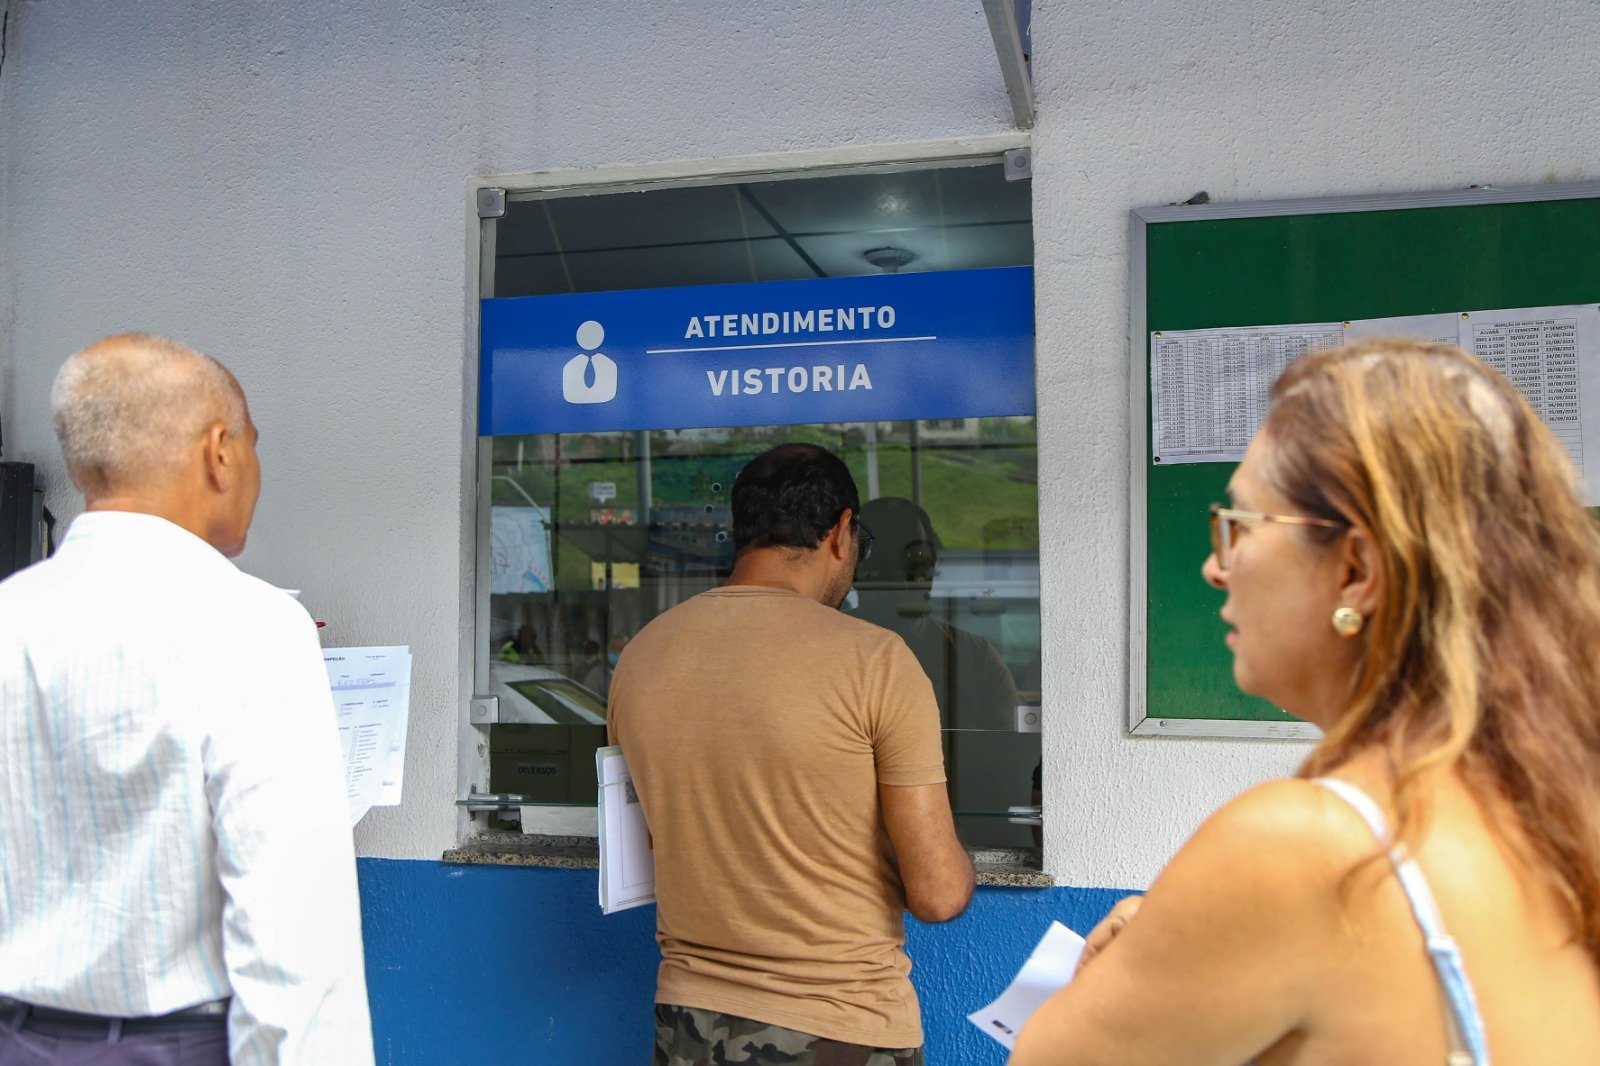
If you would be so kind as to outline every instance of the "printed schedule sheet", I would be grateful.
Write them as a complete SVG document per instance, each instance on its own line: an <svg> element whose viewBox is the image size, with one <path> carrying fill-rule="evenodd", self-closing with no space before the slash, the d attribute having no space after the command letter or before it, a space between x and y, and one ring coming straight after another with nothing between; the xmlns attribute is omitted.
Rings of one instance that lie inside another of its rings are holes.
<svg viewBox="0 0 1600 1066"><path fill-rule="evenodd" d="M1151 334L1151 368L1154 453L1160 463L1237 462L1266 415L1269 389L1291 361L1308 352L1342 344L1341 323L1325 323L1159 332Z"/></svg>
<svg viewBox="0 0 1600 1066"><path fill-rule="evenodd" d="M1237 462L1266 417L1271 386L1290 362L1306 353L1372 336L1396 336L1461 345L1506 376L1562 442L1584 482L1586 505L1600 504L1600 351L1600 304L1466 311L1380 319L1152 332L1149 337L1152 462L1162 465L1210 462ZM1585 445L1598 450L1596 463L1586 462Z"/></svg>
<svg viewBox="0 0 1600 1066"><path fill-rule="evenodd" d="M324 648L324 660L330 682L345 769L350 822L353 827L372 806L393 806L401 803L412 663L409 647Z"/></svg>

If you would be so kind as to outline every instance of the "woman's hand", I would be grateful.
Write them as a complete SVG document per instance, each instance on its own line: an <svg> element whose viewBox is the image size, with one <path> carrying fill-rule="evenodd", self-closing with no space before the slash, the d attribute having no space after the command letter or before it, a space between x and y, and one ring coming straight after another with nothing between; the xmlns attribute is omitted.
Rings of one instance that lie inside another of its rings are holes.
<svg viewBox="0 0 1600 1066"><path fill-rule="evenodd" d="M1075 976L1119 934L1138 911L1143 902L1143 896L1128 896L1116 903L1107 916L1086 936L1086 943L1075 970Z"/></svg>

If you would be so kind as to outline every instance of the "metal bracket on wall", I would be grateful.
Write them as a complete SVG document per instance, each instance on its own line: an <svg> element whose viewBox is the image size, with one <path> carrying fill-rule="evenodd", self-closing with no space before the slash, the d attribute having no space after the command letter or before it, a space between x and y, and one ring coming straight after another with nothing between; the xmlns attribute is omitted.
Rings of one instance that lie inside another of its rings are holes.
<svg viewBox="0 0 1600 1066"><path fill-rule="evenodd" d="M486 725L498 723L500 719L499 710L499 701L497 696L482 696L476 695L471 698L469 719L473 725Z"/></svg>
<svg viewBox="0 0 1600 1066"><path fill-rule="evenodd" d="M1029 180L1032 176L1031 149L1026 147L1008 150L1004 156L1004 170L1005 180L1012 181Z"/></svg>
<svg viewBox="0 0 1600 1066"><path fill-rule="evenodd" d="M476 196L477 213L479 218L498 218L504 216L506 209L506 191L502 188L489 187L478 189Z"/></svg>
<svg viewBox="0 0 1600 1066"><path fill-rule="evenodd" d="M1035 122L1035 102L1027 56L1022 41L1022 34L1016 0L984 0L983 4L1017 127L1024 130L1031 129Z"/></svg>

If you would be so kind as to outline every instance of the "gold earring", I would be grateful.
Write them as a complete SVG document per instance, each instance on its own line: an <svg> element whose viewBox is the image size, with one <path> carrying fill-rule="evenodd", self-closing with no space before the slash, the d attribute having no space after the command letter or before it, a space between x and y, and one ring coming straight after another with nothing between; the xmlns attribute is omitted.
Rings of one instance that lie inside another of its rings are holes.
<svg viewBox="0 0 1600 1066"><path fill-rule="evenodd" d="M1332 618L1332 625L1337 634L1342 637L1348 639L1358 635L1363 628L1365 619L1361 613L1353 608L1346 606L1341 606L1334 611Z"/></svg>

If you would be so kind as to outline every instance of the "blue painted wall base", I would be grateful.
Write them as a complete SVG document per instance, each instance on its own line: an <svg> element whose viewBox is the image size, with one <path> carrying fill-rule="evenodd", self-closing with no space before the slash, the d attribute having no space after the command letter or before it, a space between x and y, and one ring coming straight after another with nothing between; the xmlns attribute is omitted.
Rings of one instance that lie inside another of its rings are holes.
<svg viewBox="0 0 1600 1066"><path fill-rule="evenodd" d="M594 872L367 858L359 861L368 978L378 1063L490 1066L645 1066L650 1058L656 953L653 906L603 918L597 906ZM1125 891L1092 888L1028 889L983 888L962 919L934 927L908 919L908 946L921 1005L929 1066L1000 1066L1004 1050L966 1021L966 1014L989 1001L1009 982L1052 918L1082 932L1093 926Z"/></svg>

